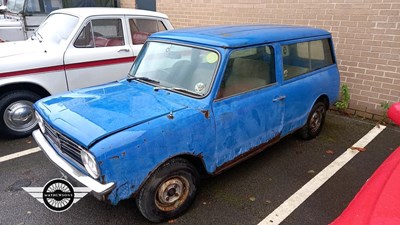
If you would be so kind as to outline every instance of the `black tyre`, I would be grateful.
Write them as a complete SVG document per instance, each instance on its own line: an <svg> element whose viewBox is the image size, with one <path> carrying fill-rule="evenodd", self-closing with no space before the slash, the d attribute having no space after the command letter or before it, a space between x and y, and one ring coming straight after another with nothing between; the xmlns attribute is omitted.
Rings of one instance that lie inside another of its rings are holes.
<svg viewBox="0 0 400 225"><path fill-rule="evenodd" d="M42 97L33 92L25 90L17 90L15 91L8 92L0 96L0 137L5 138L20 138L24 137L29 136L32 132L37 127L37 123L36 118L34 113L33 104Z"/></svg>
<svg viewBox="0 0 400 225"><path fill-rule="evenodd" d="M145 218L153 222L161 222L178 217L186 211L192 203L195 197L199 176L198 172L194 166L187 160L180 158L175 158L162 165L154 172L141 189L137 197L136 202L139 210Z"/></svg>
<svg viewBox="0 0 400 225"><path fill-rule="evenodd" d="M312 109L311 110L306 123L301 129L297 132L300 137L307 140L315 138L320 132L322 129L325 120L327 107L324 103L320 102L316 102Z"/></svg>

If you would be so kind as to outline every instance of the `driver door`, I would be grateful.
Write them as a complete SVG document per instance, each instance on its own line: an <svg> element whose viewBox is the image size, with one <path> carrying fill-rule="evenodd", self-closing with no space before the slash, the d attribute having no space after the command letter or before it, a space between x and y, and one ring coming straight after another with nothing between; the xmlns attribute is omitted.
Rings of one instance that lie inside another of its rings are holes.
<svg viewBox="0 0 400 225"><path fill-rule="evenodd" d="M225 72L217 98L213 104L213 111L215 119L216 129L216 142L217 148L216 153L218 161L216 162L217 172L226 165L230 165L236 159L242 159L265 148L266 144L279 140L282 129L284 102L284 98L280 93L280 89L276 79L274 61L274 55L271 47L267 46L262 46L237 50L232 52Z"/></svg>
<svg viewBox="0 0 400 225"><path fill-rule="evenodd" d="M124 18L124 16L118 17L108 17L96 18L89 20L81 30L77 38L67 50L64 57L66 76L69 90L106 83L124 78L128 73L131 66L134 60L134 54L128 42L128 34Z"/></svg>

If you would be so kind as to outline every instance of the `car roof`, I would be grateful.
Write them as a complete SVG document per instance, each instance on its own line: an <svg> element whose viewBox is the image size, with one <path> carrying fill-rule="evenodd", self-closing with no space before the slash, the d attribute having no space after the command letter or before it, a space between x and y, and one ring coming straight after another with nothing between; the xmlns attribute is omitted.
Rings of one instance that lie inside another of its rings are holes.
<svg viewBox="0 0 400 225"><path fill-rule="evenodd" d="M132 9L124 8L101 7L83 7L79 8L65 8L53 11L51 14L58 13L62 13L69 14L84 18L89 16L100 15L127 15L146 16L150 16L164 18L168 18L167 15L166 15L162 13L145 10Z"/></svg>
<svg viewBox="0 0 400 225"><path fill-rule="evenodd" d="M295 39L319 36L330 35L328 31L322 29L300 26L278 25L235 25L231 26L216 26L192 28L178 29L170 31L156 33L151 36L151 39L157 38L164 39L175 40L194 43L215 46L229 48L241 47L266 43L276 42Z"/></svg>

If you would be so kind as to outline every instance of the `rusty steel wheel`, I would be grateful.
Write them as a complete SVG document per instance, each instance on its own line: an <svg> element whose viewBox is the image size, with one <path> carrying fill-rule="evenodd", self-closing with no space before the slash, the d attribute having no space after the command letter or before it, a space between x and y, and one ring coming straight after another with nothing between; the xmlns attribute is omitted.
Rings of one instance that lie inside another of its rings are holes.
<svg viewBox="0 0 400 225"><path fill-rule="evenodd" d="M160 166L150 177L140 191L136 201L138 208L144 217L153 222L162 222L177 217L186 211L194 200L199 176L195 167L188 161L182 158L175 158Z"/></svg>
<svg viewBox="0 0 400 225"><path fill-rule="evenodd" d="M157 195L155 199L155 203L159 210L164 211L170 211L178 209L187 199L189 192L189 182L184 176L180 176L168 180L161 184L158 188Z"/></svg>
<svg viewBox="0 0 400 225"><path fill-rule="evenodd" d="M306 123L298 132L298 134L301 138L306 139L310 139L314 138L319 134L322 129L325 119L327 106L322 102L316 102L312 109L311 110Z"/></svg>

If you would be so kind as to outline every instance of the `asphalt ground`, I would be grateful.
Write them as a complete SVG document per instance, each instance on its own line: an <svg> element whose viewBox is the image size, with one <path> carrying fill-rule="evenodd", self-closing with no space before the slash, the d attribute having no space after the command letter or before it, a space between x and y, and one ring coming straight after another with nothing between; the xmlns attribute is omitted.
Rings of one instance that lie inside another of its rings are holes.
<svg viewBox="0 0 400 225"><path fill-rule="evenodd" d="M230 224L237 225L258 224L292 195L373 128L376 123L337 115L331 112L327 116L326 122L320 135L315 139L308 141L304 141L293 135L288 136L254 157L217 176L202 180L196 200L189 210L182 216L165 224ZM20 187L42 187L51 179L60 177L60 173L41 152L38 152L0 163L0 224L121 224L152 224L143 218L136 207L134 200L127 200L120 202L116 207L100 202L90 195L86 196L68 210L61 213L52 212L27 193ZM400 128L393 126L388 126L371 142L365 147L365 151L358 154L315 192L285 219L281 224L328 224L339 215L374 171L400 144ZM14 140L0 140L0 157L38 146L30 136L29 138Z"/></svg>

